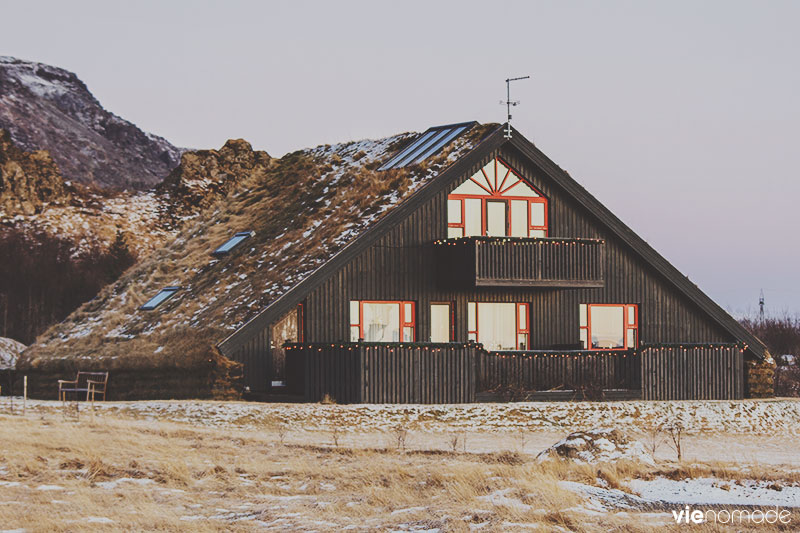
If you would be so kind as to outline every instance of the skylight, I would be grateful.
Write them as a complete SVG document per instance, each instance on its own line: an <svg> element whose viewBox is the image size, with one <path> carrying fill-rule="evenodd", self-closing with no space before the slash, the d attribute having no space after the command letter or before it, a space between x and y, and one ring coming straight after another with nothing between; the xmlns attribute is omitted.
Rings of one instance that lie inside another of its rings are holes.
<svg viewBox="0 0 800 533"><path fill-rule="evenodd" d="M219 256L226 255L245 240L253 236L255 232L249 231L237 233L230 239L218 248L212 252L212 255Z"/></svg>
<svg viewBox="0 0 800 533"><path fill-rule="evenodd" d="M152 310L157 308L161 304L175 294L180 288L176 286L172 286L170 287L166 287L160 290L156 295L143 305L139 308L142 310Z"/></svg>
<svg viewBox="0 0 800 533"><path fill-rule="evenodd" d="M406 167L406 166L418 163L436 153L463 133L473 126L475 122L464 123L435 127L431 128L416 138L413 142L398 153L381 166L378 170L386 170Z"/></svg>

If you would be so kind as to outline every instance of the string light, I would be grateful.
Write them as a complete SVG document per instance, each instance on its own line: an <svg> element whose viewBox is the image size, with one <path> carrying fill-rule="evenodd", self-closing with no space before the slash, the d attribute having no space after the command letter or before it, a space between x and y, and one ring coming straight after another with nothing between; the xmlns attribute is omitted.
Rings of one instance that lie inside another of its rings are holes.
<svg viewBox="0 0 800 533"><path fill-rule="evenodd" d="M448 343L400 342L384 343L362 342L319 343L288 343L283 346L287 351L303 349L321 351L325 348L334 348L351 350L356 349L376 350L388 348L393 353L395 349L418 349L434 352L440 352L446 349L461 348L459 349L474 348L488 355L503 359L512 358L574 358L584 357L590 359L597 357L620 357L637 356L649 350L666 349L677 349L686 352L690 350L723 349L737 349L740 353L748 350L748 346L745 342L729 343L653 343L643 344L637 349L591 349L558 351L544 350L521 350L493 351L485 350L482 344L471 341L465 343L453 342Z"/></svg>
<svg viewBox="0 0 800 533"><path fill-rule="evenodd" d="M434 240L435 245L457 246L474 242L479 245L485 244L494 245L503 245L524 246L551 244L557 246L563 245L576 246L598 245L606 243L604 239L576 238L561 238L539 237L526 238L524 237L499 237L477 236L472 236L468 237L463 237Z"/></svg>

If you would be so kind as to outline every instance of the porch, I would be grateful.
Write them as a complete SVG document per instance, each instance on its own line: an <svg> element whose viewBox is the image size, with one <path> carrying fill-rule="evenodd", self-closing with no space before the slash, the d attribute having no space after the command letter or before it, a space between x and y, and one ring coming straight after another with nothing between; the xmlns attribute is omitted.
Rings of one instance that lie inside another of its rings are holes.
<svg viewBox="0 0 800 533"><path fill-rule="evenodd" d="M306 402L321 401L326 395L339 403L465 403L479 401L557 400L588 399L632 399L641 397L641 367L638 352L613 350L571 351L536 350L505 352L487 352L477 343L357 343L294 343L285 345L286 355L287 392L302 396Z"/></svg>

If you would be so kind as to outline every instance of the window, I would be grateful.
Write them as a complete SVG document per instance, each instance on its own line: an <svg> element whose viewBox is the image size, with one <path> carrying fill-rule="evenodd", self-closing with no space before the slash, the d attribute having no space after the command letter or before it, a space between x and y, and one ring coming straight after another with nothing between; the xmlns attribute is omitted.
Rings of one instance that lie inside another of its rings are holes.
<svg viewBox="0 0 800 533"><path fill-rule="evenodd" d="M503 350L524 350L529 349L529 305L525 303L503 303L469 302L467 306L468 316L468 339L481 343L485 349L490 351Z"/></svg>
<svg viewBox="0 0 800 533"><path fill-rule="evenodd" d="M451 342L453 339L453 333L454 325L453 316L451 310L451 304L447 303L431 303L431 331L430 342Z"/></svg>
<svg viewBox="0 0 800 533"><path fill-rule="evenodd" d="M162 289L153 297L140 307L141 310L152 310L157 308L158 306L171 297L181 288L174 286L172 287L166 287Z"/></svg>
<svg viewBox="0 0 800 533"><path fill-rule="evenodd" d="M579 304L579 315L580 339L584 349L631 349L636 348L638 341L638 310L636 305L630 304Z"/></svg>
<svg viewBox="0 0 800 533"><path fill-rule="evenodd" d="M415 342L415 307L414 302L386 301L350 301L350 339L355 342L361 340L369 342Z"/></svg>
<svg viewBox="0 0 800 533"><path fill-rule="evenodd" d="M448 238L477 236L547 237L547 199L526 182L500 159L496 158L451 192L447 201Z"/></svg>
<svg viewBox="0 0 800 533"><path fill-rule="evenodd" d="M219 256L226 255L232 250L244 241L254 235L254 232L250 231L245 232L241 232L237 233L230 239L218 248L212 252L212 255Z"/></svg>
<svg viewBox="0 0 800 533"><path fill-rule="evenodd" d="M417 137L414 141L382 165L378 170L384 170L400 168L420 162L437 152L473 126L476 122L471 122L430 128L425 132Z"/></svg>

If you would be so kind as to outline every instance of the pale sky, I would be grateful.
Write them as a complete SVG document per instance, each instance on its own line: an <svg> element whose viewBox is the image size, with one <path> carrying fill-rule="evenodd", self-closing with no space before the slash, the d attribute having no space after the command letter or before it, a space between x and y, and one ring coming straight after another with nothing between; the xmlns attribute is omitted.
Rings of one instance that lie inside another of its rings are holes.
<svg viewBox="0 0 800 533"><path fill-rule="evenodd" d="M726 309L737 314L756 311L759 291L763 288L770 314L800 313L800 148L800 1L533 2L413 1L226 2L0 1L0 54L44 62L74 71L107 109L182 147L215 148L238 136L275 156L306 146L375 137L473 119L482 122L504 122L505 77L532 75L513 87L512 98L520 100L512 121L516 127Z"/></svg>

